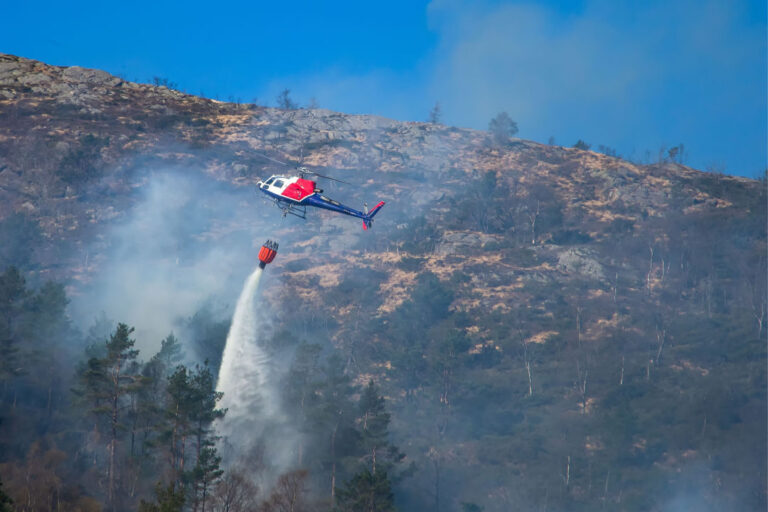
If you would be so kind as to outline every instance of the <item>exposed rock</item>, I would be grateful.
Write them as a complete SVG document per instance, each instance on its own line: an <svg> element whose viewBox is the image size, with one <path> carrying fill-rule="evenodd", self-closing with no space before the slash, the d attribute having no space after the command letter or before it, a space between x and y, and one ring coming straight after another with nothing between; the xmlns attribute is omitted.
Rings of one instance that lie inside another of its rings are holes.
<svg viewBox="0 0 768 512"><path fill-rule="evenodd" d="M598 280L605 280L605 275L603 267L597 260L595 253L589 249L581 248L569 248L559 254L557 265L559 269L567 273L573 273Z"/></svg>
<svg viewBox="0 0 768 512"><path fill-rule="evenodd" d="M91 85L105 85L112 86L118 84L122 80L104 71L84 68L77 66L73 66L64 69L62 76L66 79Z"/></svg>
<svg viewBox="0 0 768 512"><path fill-rule="evenodd" d="M483 248L487 243L498 242L501 238L500 236L474 232L445 232L442 237L435 250L437 254L445 256L459 252L473 252Z"/></svg>

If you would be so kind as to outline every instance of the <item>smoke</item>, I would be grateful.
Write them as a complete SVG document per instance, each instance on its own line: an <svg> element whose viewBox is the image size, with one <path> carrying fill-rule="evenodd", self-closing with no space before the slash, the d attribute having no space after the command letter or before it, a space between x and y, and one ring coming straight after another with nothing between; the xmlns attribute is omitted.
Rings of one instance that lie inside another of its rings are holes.
<svg viewBox="0 0 768 512"><path fill-rule="evenodd" d="M300 99L316 98L322 107L344 112L369 113L404 120L426 120L430 108L439 100L447 124L485 130L492 117L505 110L519 123L521 137L545 142L553 135L558 143L570 146L580 138L595 144L607 144L626 156L641 157L644 151L685 142L693 165L702 169L715 162L728 162L730 172L749 176L764 165L766 150L765 10L756 2L725 2L721 0L629 3L594 0L567 3L553 2L434 0L426 7L427 22L437 41L431 50L412 48L422 58L394 71L381 65L360 70L336 66L277 77L258 94L271 100L288 83Z"/></svg>
<svg viewBox="0 0 768 512"><path fill-rule="evenodd" d="M151 175L139 190L133 207L116 216L110 229L88 248L91 280L75 292L71 308L72 316L81 325L89 325L103 312L107 317L136 327L137 348L148 355L159 348L160 340L178 327L179 320L190 316L207 304L220 302L229 303L239 288L238 280L243 268L251 268L255 257L255 240L262 238L257 232L268 232L268 223L253 216L252 197L234 187L217 182L202 175L169 171ZM188 354L193 360L197 354Z"/></svg>
<svg viewBox="0 0 768 512"><path fill-rule="evenodd" d="M752 22L756 19L745 2L706 1L647 2L637 5L592 0L571 5L522 2L466 2L459 0L434 0L428 8L431 23L441 35L432 83L433 95L441 100L450 121L482 129L497 112L507 110L519 123L522 137L546 141L551 134L568 146L580 138L613 146L624 154L683 141L690 150L694 165L702 169L713 160L726 160L742 173L759 167L765 156L765 25Z"/></svg>
<svg viewBox="0 0 768 512"><path fill-rule="evenodd" d="M225 347L216 390L224 393L220 406L227 409L225 417L218 422L217 430L222 437L222 453L228 462L234 462L238 457L256 447L268 428L283 424L285 419L279 404L274 367L267 352L258 343L258 321L256 307L256 295L263 270L257 267L246 281L237 303ZM281 470L287 468L292 444L289 440L294 436L286 436L283 428L283 435L270 439L266 460Z"/></svg>

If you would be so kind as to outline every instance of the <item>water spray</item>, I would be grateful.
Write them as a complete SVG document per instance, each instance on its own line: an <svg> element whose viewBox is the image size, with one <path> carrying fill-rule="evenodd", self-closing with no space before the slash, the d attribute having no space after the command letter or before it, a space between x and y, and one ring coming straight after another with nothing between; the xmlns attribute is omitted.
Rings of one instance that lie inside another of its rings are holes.
<svg viewBox="0 0 768 512"><path fill-rule="evenodd" d="M217 383L217 390L224 393L220 406L227 409L227 415L219 422L218 431L235 452L246 449L250 443L265 427L268 422L280 421L282 417L270 370L269 355L257 342L258 330L256 311L256 295L261 275L266 266L274 260L279 246L276 242L268 240L261 248L258 256L259 264L246 281L237 303L229 332L227 336Z"/></svg>

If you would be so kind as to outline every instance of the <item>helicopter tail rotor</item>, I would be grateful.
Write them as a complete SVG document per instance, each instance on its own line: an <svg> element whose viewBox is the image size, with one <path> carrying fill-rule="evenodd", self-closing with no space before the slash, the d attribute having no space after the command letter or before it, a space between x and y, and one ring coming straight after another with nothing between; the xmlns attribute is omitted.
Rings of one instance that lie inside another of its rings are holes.
<svg viewBox="0 0 768 512"><path fill-rule="evenodd" d="M367 208L367 204L364 205L365 214L363 218L363 229L367 230L372 227L373 222L373 218L384 205L385 203L384 201L380 201L372 210L368 211Z"/></svg>

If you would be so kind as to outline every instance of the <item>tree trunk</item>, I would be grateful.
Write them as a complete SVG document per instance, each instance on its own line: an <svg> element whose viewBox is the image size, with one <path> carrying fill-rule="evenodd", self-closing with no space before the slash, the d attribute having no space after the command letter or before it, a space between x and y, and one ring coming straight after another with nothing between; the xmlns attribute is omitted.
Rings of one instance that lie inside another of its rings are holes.
<svg viewBox="0 0 768 512"><path fill-rule="evenodd" d="M177 453L177 435L178 427L179 405L177 402L175 413L174 426L172 431L171 450L171 468L174 473L177 469L177 464L178 460ZM174 475L174 485L177 479L175 477L178 475Z"/></svg>
<svg viewBox="0 0 768 512"><path fill-rule="evenodd" d="M540 212L540 203L541 202L537 201L535 213L528 215L531 226L532 237L531 244L535 246L536 240L536 235L535 226L536 220Z"/></svg>
<svg viewBox="0 0 768 512"><path fill-rule="evenodd" d="M580 350L581 346L581 314L582 308L577 306L576 311L576 317L577 339L577 345Z"/></svg>
<svg viewBox="0 0 768 512"><path fill-rule="evenodd" d="M656 359L656 366L660 366L660 361L666 336L666 330L664 329L659 330L658 327L656 333L658 343L658 347Z"/></svg>
<svg viewBox="0 0 768 512"><path fill-rule="evenodd" d="M528 396L532 396L533 387L532 386L531 364L530 361L526 360L525 363L526 368L527 372L528 380L529 385Z"/></svg>
<svg viewBox="0 0 768 512"><path fill-rule="evenodd" d="M108 488L108 502L111 509L114 510L114 483L115 461L116 442L117 436L118 410L119 393L120 371L120 359L118 358L117 363L113 370L113 381L112 404L111 427L110 452Z"/></svg>
<svg viewBox="0 0 768 512"><path fill-rule="evenodd" d="M620 376L619 385L622 386L624 381L624 375L625 361L625 357L626 356L622 355L621 362Z"/></svg>
<svg viewBox="0 0 768 512"><path fill-rule="evenodd" d="M186 435L182 435L181 440L180 459L179 474L183 474L184 470L185 460L185 453Z"/></svg>
<svg viewBox="0 0 768 512"><path fill-rule="evenodd" d="M440 512L440 466L439 457L434 457L433 462L435 469L435 481L434 485L435 489L435 512Z"/></svg>
<svg viewBox="0 0 768 512"><path fill-rule="evenodd" d="M372 472L374 476L376 473L376 448L374 445L372 453Z"/></svg>
<svg viewBox="0 0 768 512"><path fill-rule="evenodd" d="M653 265L654 251L653 247L649 245L650 258L649 265L649 269L646 278L646 285L648 294L650 295L651 289L651 278L653 270Z"/></svg>
<svg viewBox="0 0 768 512"><path fill-rule="evenodd" d="M331 438L331 453L332 461L331 488L331 504L334 505L335 503L335 490L336 472L335 449L335 438L338 426L338 421L333 430Z"/></svg>
<svg viewBox="0 0 768 512"><path fill-rule="evenodd" d="M527 347L527 343L524 338L522 333L518 328L518 333L523 349L524 361L527 373L529 387L528 392L528 396L532 396L533 389L532 382L532 378L531 363L528 352Z"/></svg>

